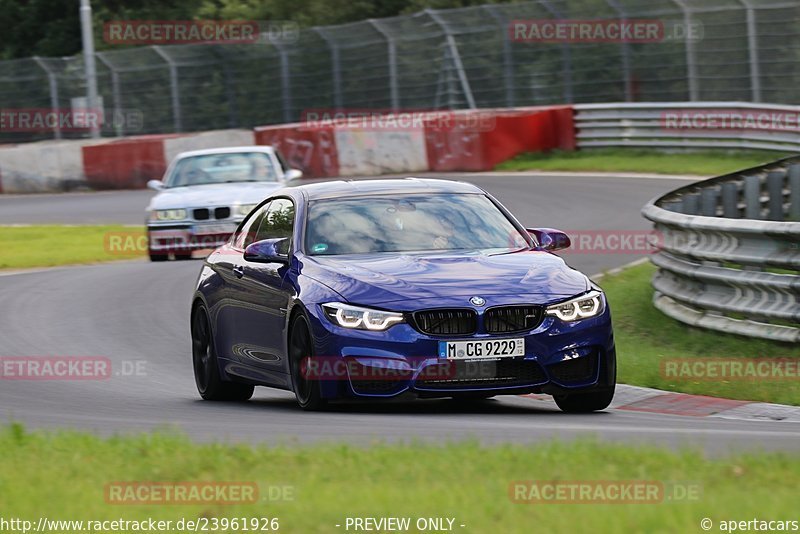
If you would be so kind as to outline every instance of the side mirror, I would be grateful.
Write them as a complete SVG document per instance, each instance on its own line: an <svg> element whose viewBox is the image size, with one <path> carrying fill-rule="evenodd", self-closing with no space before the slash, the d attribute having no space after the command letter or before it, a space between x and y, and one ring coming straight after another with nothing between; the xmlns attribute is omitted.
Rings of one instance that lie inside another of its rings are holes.
<svg viewBox="0 0 800 534"><path fill-rule="evenodd" d="M162 181L160 180L155 180L155 179L147 182L146 186L150 189L157 191L160 191L164 189L164 185Z"/></svg>
<svg viewBox="0 0 800 534"><path fill-rule="evenodd" d="M303 177L303 173L301 170L297 169L288 169L285 174L284 177L287 182L290 181L299 179Z"/></svg>
<svg viewBox="0 0 800 534"><path fill-rule="evenodd" d="M288 258L289 238L274 238L263 240L253 243L246 247L243 258L247 261L258 263L279 263L288 264Z"/></svg>
<svg viewBox="0 0 800 534"><path fill-rule="evenodd" d="M539 244L536 250L547 251L553 251L565 249L571 247L571 242L567 234L559 230L550 228L531 228L526 229L536 240Z"/></svg>

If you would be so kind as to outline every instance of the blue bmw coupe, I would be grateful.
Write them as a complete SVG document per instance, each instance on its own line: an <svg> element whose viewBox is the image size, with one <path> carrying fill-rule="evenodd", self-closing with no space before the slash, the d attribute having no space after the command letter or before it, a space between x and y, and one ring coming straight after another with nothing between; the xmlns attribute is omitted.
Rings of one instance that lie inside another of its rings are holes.
<svg viewBox="0 0 800 534"><path fill-rule="evenodd" d="M610 311L603 292L583 274L567 266L553 251L571 245L565 233L550 229L525 229L495 198L473 185L461 182L410 178L404 179L324 182L280 189L250 212L227 243L211 253L202 267L190 309L194 373L199 393L206 400L248 400L257 385L293 391L301 408L318 411L334 400L346 398L445 397L468 400L536 392L551 394L562 411L587 412L605 409L613 398L616 380L616 358Z"/></svg>

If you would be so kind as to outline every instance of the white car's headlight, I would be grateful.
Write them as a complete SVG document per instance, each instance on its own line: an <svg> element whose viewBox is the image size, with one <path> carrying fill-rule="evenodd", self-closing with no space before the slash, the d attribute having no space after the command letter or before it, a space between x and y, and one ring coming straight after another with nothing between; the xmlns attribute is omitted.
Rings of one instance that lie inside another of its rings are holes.
<svg viewBox="0 0 800 534"><path fill-rule="evenodd" d="M346 328L376 331L382 331L387 329L393 325L404 321L404 317L402 313L390 312L366 308L340 303L329 303L321 305L326 315L333 323Z"/></svg>
<svg viewBox="0 0 800 534"><path fill-rule="evenodd" d="M557 317L563 321L569 322L593 317L602 314L604 307L604 301L601 291L593 290L588 293L565 302L553 305L547 307L546 314Z"/></svg>
<svg viewBox="0 0 800 534"><path fill-rule="evenodd" d="M248 204L244 205L240 205L235 208L235 214L238 216L244 217L248 215L258 204Z"/></svg>
<svg viewBox="0 0 800 534"><path fill-rule="evenodd" d="M183 209L173 209L169 210L159 210L152 212L154 220L165 221L173 221L186 219L187 215L187 210Z"/></svg>

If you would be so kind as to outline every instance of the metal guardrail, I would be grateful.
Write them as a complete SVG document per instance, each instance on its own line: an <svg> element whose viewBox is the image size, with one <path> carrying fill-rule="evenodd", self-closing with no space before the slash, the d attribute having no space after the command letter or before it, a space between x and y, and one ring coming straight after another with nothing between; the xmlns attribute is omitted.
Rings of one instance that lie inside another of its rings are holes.
<svg viewBox="0 0 800 534"><path fill-rule="evenodd" d="M800 152L800 106L795 106L733 102L657 102L651 103L579 104L574 106L577 144L578 148L613 147L696 148L719 148L772 150L788 152Z"/></svg>
<svg viewBox="0 0 800 534"><path fill-rule="evenodd" d="M695 183L678 189L648 203L642 210L643 216L655 223L659 251L651 259L658 269L653 279L654 305L669 317L694 326L752 337L800 343L800 155L761 166Z"/></svg>

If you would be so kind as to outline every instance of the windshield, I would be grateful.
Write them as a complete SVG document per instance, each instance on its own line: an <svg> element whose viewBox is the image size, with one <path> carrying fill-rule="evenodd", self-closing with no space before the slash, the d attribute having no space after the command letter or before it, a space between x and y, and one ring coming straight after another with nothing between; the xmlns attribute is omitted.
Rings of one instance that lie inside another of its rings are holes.
<svg viewBox="0 0 800 534"><path fill-rule="evenodd" d="M213 154L190 157L178 161L165 183L167 188L224 183L247 182L274 182L278 180L276 171L271 158L268 154L261 152L245 152L237 153Z"/></svg>
<svg viewBox="0 0 800 534"><path fill-rule="evenodd" d="M500 252L526 248L529 242L487 196L479 194L435 194L405 197L401 199L380 196L314 201L309 205L305 247L309 255L331 255L388 252L412 252L462 250L488 250Z"/></svg>

